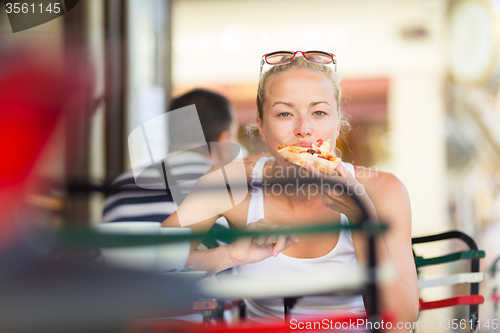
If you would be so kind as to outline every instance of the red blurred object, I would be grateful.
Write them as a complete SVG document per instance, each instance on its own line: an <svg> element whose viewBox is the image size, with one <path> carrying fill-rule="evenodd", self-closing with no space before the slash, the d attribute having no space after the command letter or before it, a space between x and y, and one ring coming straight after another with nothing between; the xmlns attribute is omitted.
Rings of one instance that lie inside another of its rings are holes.
<svg viewBox="0 0 500 333"><path fill-rule="evenodd" d="M420 299L419 301L420 305L420 311L431 309L435 309L459 305L476 305L484 303L484 297L481 295L463 295L459 296L441 300L435 301L425 302Z"/></svg>
<svg viewBox="0 0 500 333"><path fill-rule="evenodd" d="M19 204L22 198L28 178L39 156L58 121L65 112L74 110L77 102L74 97L78 91L89 90L92 80L87 66L82 66L80 61L72 61L71 67L64 65L47 55L41 50L25 50L6 54L0 54L0 154L1 158L0 169L0 204L2 208L0 212L0 250L9 245L16 242L18 237L16 222L18 215Z"/></svg>
<svg viewBox="0 0 500 333"><path fill-rule="evenodd" d="M181 333L185 332L218 333L243 333L247 332L272 333L278 333L295 331L308 332L330 332L345 331L351 329L361 329L366 332L371 328L365 329L365 326L368 321L368 317L364 315L342 314L332 316L295 318L289 323L284 321L262 322L247 322L228 326L224 323L218 323L213 325L207 324L197 324L190 322L170 320L152 321L150 320L137 323L130 328L126 333L161 333L172 332ZM377 324L387 327L389 322L391 326L396 326L393 316L387 315L382 315L381 321ZM321 328L315 327L307 328L307 323L315 323L321 323Z"/></svg>

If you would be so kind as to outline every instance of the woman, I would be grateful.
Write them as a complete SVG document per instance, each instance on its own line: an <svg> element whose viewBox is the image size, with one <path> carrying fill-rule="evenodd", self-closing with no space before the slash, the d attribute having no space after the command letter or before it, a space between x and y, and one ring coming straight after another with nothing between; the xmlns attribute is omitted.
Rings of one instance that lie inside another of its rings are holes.
<svg viewBox="0 0 500 333"><path fill-rule="evenodd" d="M265 142L272 157L260 159L257 163L244 163L248 182L267 182L283 176L283 170L290 176L290 171L299 168L287 162L277 153L276 147L285 144L308 147L318 139L331 140L333 147L346 123L340 109L341 91L332 66L335 62L334 55L326 52L275 53L264 55L262 62L271 65L270 70L261 75L258 91L257 102L258 109L257 122L261 138ZM267 274L288 269L292 272L299 270L321 273L321 266L340 263L350 265L366 261L363 236L343 229L340 233L329 233L313 235L266 237L237 239L232 244L205 251L192 251L186 265L194 265L195 269L213 273L238 265L240 274L250 275ZM342 163L336 169L338 176L343 177L356 187L371 216L387 222L390 228L377 245L380 262L390 261L397 270L396 279L390 285L381 287L381 309L396 315L396 320L402 322L414 322L418 312L418 294L416 273L411 248L411 222L409 198L404 185L391 174ZM313 216L315 224L336 223L346 224L358 220L361 214L360 208L348 198L327 191L320 194L302 193L279 195L253 188L251 194L237 206L222 213L217 213L228 209L219 206L218 200L190 200L178 210L191 211L211 211L218 216L190 225L194 232L208 231L219 215L226 217L231 226L239 229L256 230L271 230L288 226L298 227L310 223ZM301 298L294 308L297 312L308 313L308 309L317 314L342 309L355 311L364 309L360 295L351 297ZM271 317L279 315L281 306L277 300L261 300L247 302L250 314L257 317ZM301 171L327 178L311 165L306 165ZM172 215L163 225L176 226L180 225L177 213Z"/></svg>

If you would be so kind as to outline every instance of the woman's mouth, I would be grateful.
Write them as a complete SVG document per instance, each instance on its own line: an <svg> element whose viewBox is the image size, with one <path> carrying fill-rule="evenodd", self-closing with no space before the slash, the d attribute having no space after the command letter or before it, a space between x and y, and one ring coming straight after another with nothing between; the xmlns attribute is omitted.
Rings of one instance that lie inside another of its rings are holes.
<svg viewBox="0 0 500 333"><path fill-rule="evenodd" d="M310 147L312 146L312 142L300 141L301 142L294 143L293 146L304 147Z"/></svg>

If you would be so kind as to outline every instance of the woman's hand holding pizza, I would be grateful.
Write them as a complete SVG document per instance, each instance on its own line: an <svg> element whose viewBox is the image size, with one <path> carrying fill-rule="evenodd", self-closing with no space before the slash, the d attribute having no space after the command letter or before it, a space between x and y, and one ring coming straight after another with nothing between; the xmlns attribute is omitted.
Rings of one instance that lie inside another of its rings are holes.
<svg viewBox="0 0 500 333"><path fill-rule="evenodd" d="M310 164L303 165L303 168L309 175L321 179L333 179L340 177L344 179L345 186L339 187L329 186L327 185L322 187L319 192L320 199L324 205L335 211L342 213L347 216L350 221L358 221L364 216L361 208L358 204L349 194L354 193L362 202L366 207L368 215L372 218L376 218L375 208L371 200L367 194L362 184L340 163L335 169L335 171L328 174L321 172L315 167Z"/></svg>
<svg viewBox="0 0 500 333"><path fill-rule="evenodd" d="M272 256L276 256L282 251L286 250L292 245L298 243L300 239L295 235L279 234L275 235L254 237L240 237L233 241L228 248L228 254L229 258L234 264L234 266L239 265L258 262ZM247 231L270 231L285 230L289 227L271 222L265 219L262 219L257 222L249 223L245 229Z"/></svg>

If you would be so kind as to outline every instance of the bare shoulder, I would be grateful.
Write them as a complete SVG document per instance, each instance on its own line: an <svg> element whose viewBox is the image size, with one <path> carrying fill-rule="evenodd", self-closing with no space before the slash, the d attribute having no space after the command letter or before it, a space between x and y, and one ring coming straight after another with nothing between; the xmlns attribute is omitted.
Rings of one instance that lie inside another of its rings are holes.
<svg viewBox="0 0 500 333"><path fill-rule="evenodd" d="M225 217L231 226L242 229L246 226L246 220L248 213L248 209L251 196L251 192L248 185L251 183L252 176L252 172L257 161L233 161L232 163L218 165L210 172L218 172L218 169L223 169L223 175L218 175L217 179L221 180L223 176L228 185L230 186L232 198L231 205L219 209L220 215ZM210 205L213 207L221 205L222 201L218 199L217 203Z"/></svg>
<svg viewBox="0 0 500 333"><path fill-rule="evenodd" d="M357 166L355 172L356 179L364 186L367 192L373 192L378 193L384 195L389 195L393 194L397 195L406 194L407 196L407 190L404 184L398 177L391 173L369 168Z"/></svg>
<svg viewBox="0 0 500 333"><path fill-rule="evenodd" d="M250 183L252 179L252 174L255 167L258 161L256 160L252 160L254 161L246 161L244 162L247 179L248 183ZM268 163L266 163L263 167L262 173L263 172L265 173L267 169L273 167Z"/></svg>
<svg viewBox="0 0 500 333"><path fill-rule="evenodd" d="M239 181L246 180L247 183L250 183L252 177L252 171L256 163L255 161L233 161L229 163L222 163L214 166L214 168L208 171L207 174L213 173L220 169L223 169L226 176L232 178L237 177Z"/></svg>
<svg viewBox="0 0 500 333"><path fill-rule="evenodd" d="M379 218L395 226L398 225L407 230L411 225L411 211L409 194L405 186L401 180L392 173L361 167L356 167L356 178L361 184L365 188L366 192L375 206Z"/></svg>
<svg viewBox="0 0 500 333"><path fill-rule="evenodd" d="M250 182L252 177L252 172L257 162L258 161L245 161L244 163L248 181Z"/></svg>

